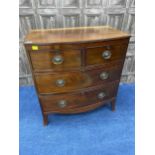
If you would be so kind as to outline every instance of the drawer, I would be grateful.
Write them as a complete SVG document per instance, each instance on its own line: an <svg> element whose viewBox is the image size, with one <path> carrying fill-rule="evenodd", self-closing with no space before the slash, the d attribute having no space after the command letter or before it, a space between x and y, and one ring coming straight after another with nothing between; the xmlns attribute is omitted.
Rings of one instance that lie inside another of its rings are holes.
<svg viewBox="0 0 155 155"><path fill-rule="evenodd" d="M118 86L118 82L115 82L108 84L89 90L83 90L83 92L76 92L71 94L47 95L41 95L39 96L43 109L44 112L49 112L47 111L56 112L65 112L65 111L69 112L73 110L74 110L75 113L77 109L78 111L79 109L80 108L89 106L93 105L92 106L97 103L103 102L115 96L117 91Z"/></svg>
<svg viewBox="0 0 155 155"><path fill-rule="evenodd" d="M37 83L38 92L41 94L55 93L66 92L75 91L81 89L98 85L103 84L103 83L119 79L121 74L121 70L122 70L121 66L114 66L116 67L106 68L99 68L97 69L80 72L81 71L64 72L58 72L46 74L36 74L35 77L36 85Z"/></svg>
<svg viewBox="0 0 155 155"><path fill-rule="evenodd" d="M86 51L86 63L88 66L91 65L97 65L110 63L116 60L120 60L124 58L126 54L127 44L120 44L116 45L109 45L101 47L91 48L87 48Z"/></svg>
<svg viewBox="0 0 155 155"><path fill-rule="evenodd" d="M81 51L79 50L73 50L55 51L48 51L44 50L46 51L29 51L32 64L32 69L33 67L34 71L38 71L55 70L62 70L68 68L77 68L81 66Z"/></svg>

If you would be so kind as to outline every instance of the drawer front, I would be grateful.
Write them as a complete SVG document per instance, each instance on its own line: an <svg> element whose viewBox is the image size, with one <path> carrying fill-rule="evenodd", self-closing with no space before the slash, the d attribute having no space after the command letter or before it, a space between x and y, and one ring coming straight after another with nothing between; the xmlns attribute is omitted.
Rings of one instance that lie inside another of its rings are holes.
<svg viewBox="0 0 155 155"><path fill-rule="evenodd" d="M121 45L109 45L101 47L91 48L87 48L86 51L86 63L88 66L91 65L97 65L110 63L116 60L121 60L126 55L127 45L128 44L121 44L123 45L119 44Z"/></svg>
<svg viewBox="0 0 155 155"><path fill-rule="evenodd" d="M85 72L80 71L70 72L71 73L63 72L57 72L49 74L39 74L35 75L35 79L39 93L42 94L54 93L67 92L75 91L81 89L94 86L105 83L110 81L117 80L120 78L122 67L120 66L114 66L116 67L108 68L101 68L93 70L89 70Z"/></svg>
<svg viewBox="0 0 155 155"><path fill-rule="evenodd" d="M81 66L81 54L80 50L67 50L65 51L30 51L30 57L32 62L32 66L34 70L34 71L38 71L55 70L62 70L68 68L77 68Z"/></svg>
<svg viewBox="0 0 155 155"><path fill-rule="evenodd" d="M117 91L118 83L119 82L112 82L114 83L107 84L103 86L101 86L92 90L85 90L82 92L78 92L70 94L54 95L40 95L39 97L42 105L45 112L51 111L56 112L61 112L66 111L68 112L73 109L73 110L76 109L78 110L78 108L87 106L95 104L100 102L104 102L104 101L109 99L113 97L115 97Z"/></svg>

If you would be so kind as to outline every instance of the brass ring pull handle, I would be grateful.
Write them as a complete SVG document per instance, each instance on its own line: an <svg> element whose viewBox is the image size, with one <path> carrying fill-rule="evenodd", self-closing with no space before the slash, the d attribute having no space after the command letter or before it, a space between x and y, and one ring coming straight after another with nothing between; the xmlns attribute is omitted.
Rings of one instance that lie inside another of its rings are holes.
<svg viewBox="0 0 155 155"><path fill-rule="evenodd" d="M108 59L110 59L112 54L111 51L107 50L103 52L102 53L102 57L107 60Z"/></svg>
<svg viewBox="0 0 155 155"><path fill-rule="evenodd" d="M100 92L98 95L99 100L100 99L102 99L106 96L105 92Z"/></svg>
<svg viewBox="0 0 155 155"><path fill-rule="evenodd" d="M104 80L108 79L109 75L107 72L102 72L100 75L100 79L103 80Z"/></svg>
<svg viewBox="0 0 155 155"><path fill-rule="evenodd" d="M57 103L60 108L63 108L67 106L67 101L65 100L59 100L61 101L57 101L59 102Z"/></svg>
<svg viewBox="0 0 155 155"><path fill-rule="evenodd" d="M61 87L63 87L65 84L65 80L61 79L57 79L59 80L56 80L56 86Z"/></svg>
<svg viewBox="0 0 155 155"><path fill-rule="evenodd" d="M57 64L55 65L59 64L62 64L64 60L62 56L60 55L55 55L52 59L53 64Z"/></svg>

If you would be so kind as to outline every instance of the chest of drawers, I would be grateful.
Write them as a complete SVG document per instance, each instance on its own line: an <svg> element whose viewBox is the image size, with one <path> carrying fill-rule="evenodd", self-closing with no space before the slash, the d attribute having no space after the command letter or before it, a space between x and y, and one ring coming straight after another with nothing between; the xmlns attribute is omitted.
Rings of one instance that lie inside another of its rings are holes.
<svg viewBox="0 0 155 155"><path fill-rule="evenodd" d="M100 26L98 27L90 27L68 28L61 29L39 30L32 30L25 38L25 46L30 64L35 86L38 96L43 117L43 122L45 126L48 122L48 114L53 113L64 113L66 114L84 112L91 110L110 102L113 112L115 109L115 100L117 95L117 91L125 58L130 36L128 34L112 28L108 26Z"/></svg>

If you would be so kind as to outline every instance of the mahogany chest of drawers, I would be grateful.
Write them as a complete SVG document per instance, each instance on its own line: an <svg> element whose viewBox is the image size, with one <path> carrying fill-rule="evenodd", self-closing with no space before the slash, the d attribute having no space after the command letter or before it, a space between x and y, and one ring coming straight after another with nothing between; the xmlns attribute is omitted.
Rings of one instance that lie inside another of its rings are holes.
<svg viewBox="0 0 155 155"><path fill-rule="evenodd" d="M63 113L67 114L85 112L91 110L110 102L113 112L115 109L115 100L117 95L117 91L125 58L130 36L128 34L112 28L108 26L99 26L97 27L90 27L68 28L58 29L36 30L32 30L25 38L25 46L29 60L36 89L38 96L43 117L43 122L45 126L48 122L48 114L53 113Z"/></svg>

